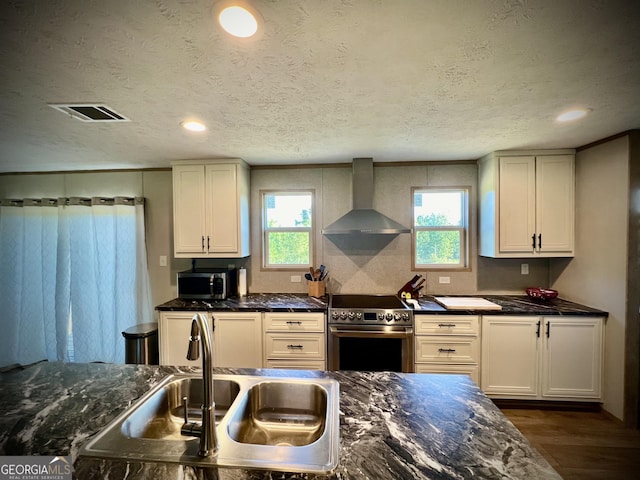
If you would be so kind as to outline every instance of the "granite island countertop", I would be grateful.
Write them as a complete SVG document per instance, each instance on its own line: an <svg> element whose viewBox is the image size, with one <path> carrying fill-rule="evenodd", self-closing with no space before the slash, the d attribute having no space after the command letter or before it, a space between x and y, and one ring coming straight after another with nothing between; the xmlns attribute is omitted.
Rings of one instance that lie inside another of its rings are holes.
<svg viewBox="0 0 640 480"><path fill-rule="evenodd" d="M497 479L562 479L547 462L468 377L460 375L440 375L360 372L323 372L282 370L216 369L216 373L333 378L340 383L340 460L337 468L330 475L285 474L266 471L225 468L201 469L182 465L104 460L77 456L81 445L168 374L184 372L199 373L199 369L192 367L92 364L67 364L43 362L24 369L0 374L0 407L3 413L0 423L0 455L71 455L74 461L75 477L83 480L108 478L113 479L270 479L276 478L337 479Z"/></svg>
<svg viewBox="0 0 640 480"><path fill-rule="evenodd" d="M305 294L283 293L258 293L240 297L231 297L226 300L214 301L181 299L177 298L157 306L156 309L162 311L245 311L278 312L326 312L328 305L328 296L318 298L309 296ZM502 310L485 311L481 310L448 310L434 300L433 296L427 295L418 299L420 309L415 309L415 314L480 314L503 315L537 315L596 316L607 316L607 312L594 308L559 298L551 300L534 300L525 295L464 295L471 297L484 298L500 305Z"/></svg>

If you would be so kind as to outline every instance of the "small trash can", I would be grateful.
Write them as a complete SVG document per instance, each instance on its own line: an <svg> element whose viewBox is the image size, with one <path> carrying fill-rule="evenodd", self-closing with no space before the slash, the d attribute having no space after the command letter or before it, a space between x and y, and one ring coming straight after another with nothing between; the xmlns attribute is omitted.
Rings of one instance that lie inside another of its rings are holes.
<svg viewBox="0 0 640 480"><path fill-rule="evenodd" d="M159 365L158 336L158 326L156 322L134 325L121 333L125 339L125 363L130 364L140 364Z"/></svg>

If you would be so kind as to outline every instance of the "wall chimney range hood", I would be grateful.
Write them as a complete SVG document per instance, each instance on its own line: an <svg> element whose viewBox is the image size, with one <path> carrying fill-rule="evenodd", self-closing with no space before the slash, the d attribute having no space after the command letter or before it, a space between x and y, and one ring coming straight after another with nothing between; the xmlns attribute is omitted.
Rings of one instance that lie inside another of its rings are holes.
<svg viewBox="0 0 640 480"><path fill-rule="evenodd" d="M383 214L373 209L373 195L374 191L373 178L373 158L354 158L352 166L353 170L352 177L353 209L322 230L324 235L345 234L390 234L411 233L411 229L407 228Z"/></svg>

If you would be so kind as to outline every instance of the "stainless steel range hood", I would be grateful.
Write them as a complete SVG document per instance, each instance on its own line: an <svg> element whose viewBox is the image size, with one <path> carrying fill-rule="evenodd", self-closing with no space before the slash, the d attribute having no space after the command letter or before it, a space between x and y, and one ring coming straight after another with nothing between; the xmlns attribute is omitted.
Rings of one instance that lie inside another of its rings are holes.
<svg viewBox="0 0 640 480"><path fill-rule="evenodd" d="M352 165L353 171L352 177L353 209L325 228L321 232L326 235L341 234L390 234L411 233L411 229L407 228L383 214L373 209L373 162L371 158L355 158Z"/></svg>

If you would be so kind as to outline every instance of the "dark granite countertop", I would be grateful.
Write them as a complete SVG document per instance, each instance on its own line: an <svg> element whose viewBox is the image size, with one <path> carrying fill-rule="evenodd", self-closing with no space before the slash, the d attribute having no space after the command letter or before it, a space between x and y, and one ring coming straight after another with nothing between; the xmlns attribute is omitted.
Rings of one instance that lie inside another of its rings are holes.
<svg viewBox="0 0 640 480"><path fill-rule="evenodd" d="M242 311L285 312L325 312L327 308L327 297L318 298L309 296L305 294L283 293L257 293L239 297L231 297L226 300L211 300L213 301L183 299L177 298L156 307L159 311L200 311L204 310L233 311Z"/></svg>
<svg viewBox="0 0 640 480"><path fill-rule="evenodd" d="M149 479L164 480L180 478L189 479L393 479L562 479L546 461L467 376L445 375L351 372L325 372L278 370L215 369L220 373L315 377L324 376L336 379L340 384L340 462L331 475L284 474L266 471L224 468L202 469L182 465L104 460L77 456L81 445L169 373L199 372L199 368L93 364L65 364L44 362L25 369L0 374L0 405L3 415L0 419L0 455L72 455L76 478L84 480L109 478L134 480Z"/></svg>
<svg viewBox="0 0 640 480"><path fill-rule="evenodd" d="M484 298L501 306L503 310L448 310L434 300L433 296L425 296L418 299L420 309L415 309L415 314L473 314L496 315L534 315L557 316L561 315L568 316L608 316L607 312L594 308L558 298L551 300L538 300L532 299L525 295L474 295L474 297Z"/></svg>
<svg viewBox="0 0 640 480"><path fill-rule="evenodd" d="M199 311L206 310L241 311L245 310L269 312L325 312L328 306L328 297L315 298L304 294L282 293L264 293L262 294L250 294L244 297L232 297L223 301L190 300L177 298L156 307L157 310L180 311ZM502 310L448 310L436 302L432 296L424 296L419 298L420 309L415 310L415 314L480 314L503 315L549 315L586 316L608 316L607 312L559 298L552 300L534 300L525 295L464 295L485 298L502 306Z"/></svg>

